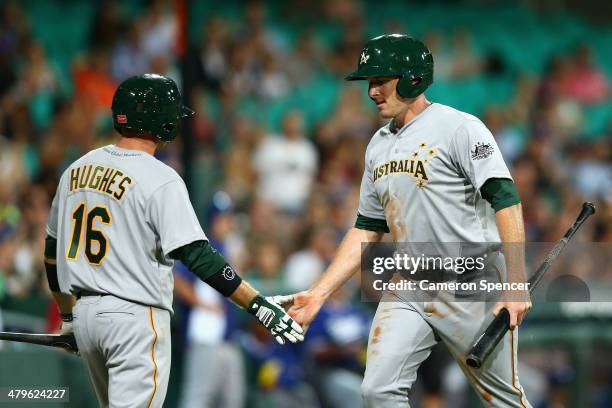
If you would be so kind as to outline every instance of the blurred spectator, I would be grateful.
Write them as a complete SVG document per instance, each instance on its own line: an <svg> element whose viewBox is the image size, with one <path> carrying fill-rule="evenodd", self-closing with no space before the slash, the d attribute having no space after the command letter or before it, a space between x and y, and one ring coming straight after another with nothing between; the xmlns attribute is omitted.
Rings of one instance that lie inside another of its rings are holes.
<svg viewBox="0 0 612 408"><path fill-rule="evenodd" d="M292 82L297 83L308 82L318 71L326 68L324 62L328 56L323 46L318 40L314 32L310 31L300 33L292 54L284 60L284 66Z"/></svg>
<svg viewBox="0 0 612 408"><path fill-rule="evenodd" d="M451 75L453 79L460 79L478 74L482 71L483 65L483 61L481 57L477 52L474 47L470 33L465 29L461 29L453 33L452 39L451 58Z"/></svg>
<svg viewBox="0 0 612 408"><path fill-rule="evenodd" d="M178 27L176 18L173 12L173 2L166 0L153 0L147 9L147 13L144 17L142 22L143 26L143 31L141 39L141 46L145 53L150 59L159 56L165 57L174 54L174 50Z"/></svg>
<svg viewBox="0 0 612 408"><path fill-rule="evenodd" d="M218 191L213 195L211 204L208 211L207 218L207 229L211 245L224 255L225 259L238 271L244 271L247 258L246 246L243 237L238 229L238 227L234 212L234 206L230 197L225 191Z"/></svg>
<svg viewBox="0 0 612 408"><path fill-rule="evenodd" d="M17 2L13 1L7 1L0 5L0 102L5 93L14 86L17 77L13 64L14 60L19 57L18 52L23 38L26 37L29 31L29 23L19 7Z"/></svg>
<svg viewBox="0 0 612 408"><path fill-rule="evenodd" d="M331 261L335 252L337 244L336 239L336 231L330 226L321 225L315 227L309 234L306 248L294 252L287 260L285 268L285 272L288 289L291 293L294 293L308 289L319 277L324 271Z"/></svg>
<svg viewBox="0 0 612 408"><path fill-rule="evenodd" d="M78 62L74 68L74 73L75 91L77 95L82 96L87 108L91 109L96 114L108 116L108 110L112 103L112 98L117 85L110 74L109 57L107 53L102 51L94 51L83 60Z"/></svg>
<svg viewBox="0 0 612 408"><path fill-rule="evenodd" d="M228 63L226 54L227 48L226 31L224 27L224 22L219 18L212 18L203 24L203 38L201 47L195 50L195 60L196 74L199 80L214 90L218 90L224 77L225 77Z"/></svg>
<svg viewBox="0 0 612 408"><path fill-rule="evenodd" d="M351 289L349 284L336 291L330 298L313 321L309 329L305 344L308 351L315 364L315 381L327 406L338 408L353 408L362 406L361 397L361 386L365 352L371 319L365 312L350 302Z"/></svg>
<svg viewBox="0 0 612 408"><path fill-rule="evenodd" d="M575 99L581 103L592 104L603 102L608 98L608 82L605 76L598 67L596 67L592 60L592 52L588 45L582 45L576 48L575 54L572 57L572 63L569 68L560 85L560 89L563 94Z"/></svg>
<svg viewBox="0 0 612 408"><path fill-rule="evenodd" d="M97 3L97 8L94 17L89 36L89 44L92 49L99 49L110 50L115 44L121 34L127 31L128 22L124 19L119 0L104 0Z"/></svg>
<svg viewBox="0 0 612 408"><path fill-rule="evenodd" d="M331 54L330 63L330 68L334 75L343 76L355 69L354 68L358 57L365 41L365 24L361 17L357 16L346 20L342 26L343 30L342 35Z"/></svg>
<svg viewBox="0 0 612 408"><path fill-rule="evenodd" d="M243 406L245 397L245 376L241 353L235 346L224 339L226 331L226 319L225 300L221 294L197 278L182 265L175 267L175 292L180 299L192 308L187 325L187 348L184 355L184 369L180 407L188 408L199 407L212 407L239 408Z"/></svg>
<svg viewBox="0 0 612 408"><path fill-rule="evenodd" d="M606 198L612 197L612 151L610 143L605 140L596 144L586 144L571 146L570 157L574 164L574 168L572 172L573 184L581 195L593 199L597 197Z"/></svg>
<svg viewBox="0 0 612 408"><path fill-rule="evenodd" d="M316 174L318 161L317 154L312 142L305 138L303 132L303 119L300 113L294 111L287 114L283 120L283 132L281 136L270 135L260 143L254 157L253 165L258 174L258 194L281 210L292 214L296 214L301 212L310 191L313 180Z"/></svg>
<svg viewBox="0 0 612 408"><path fill-rule="evenodd" d="M256 384L258 388L248 406L261 408L268 407L283 408L306 407L318 407L319 405L313 389L305 380L305 374L303 364L303 357L298 345L279 345L268 333L256 324L249 324L249 331L241 337L241 344L247 359L250 374L249 379L249 384Z"/></svg>
<svg viewBox="0 0 612 408"><path fill-rule="evenodd" d="M256 62L253 57L254 51L248 42L235 41L229 49L228 66L226 73L226 78L222 86L225 92L239 96L249 95L253 93L257 87L256 66Z"/></svg>
<svg viewBox="0 0 612 408"><path fill-rule="evenodd" d="M115 45L111 55L111 68L113 79L118 82L120 82L131 76L148 72L148 58L141 46L141 40L143 28L142 24L137 21L127 30L124 38L120 39Z"/></svg>
<svg viewBox="0 0 612 408"><path fill-rule="evenodd" d="M265 99L277 99L286 95L290 90L290 85L289 80L285 72L279 67L279 63L273 54L266 53L268 54L264 54L261 69L258 88L256 92L259 96Z"/></svg>
<svg viewBox="0 0 612 408"><path fill-rule="evenodd" d="M283 261L281 249L277 243L273 241L265 241L258 244L251 253L253 264L253 268L249 270L249 280L255 289L268 295L277 295L289 293L282 270L282 261Z"/></svg>
<svg viewBox="0 0 612 408"><path fill-rule="evenodd" d="M448 49L445 43L443 35L440 31L435 30L427 33L423 36L423 41L427 46L434 57L435 69L435 76L437 81L446 80L452 77L453 71L453 58L452 51Z"/></svg>
<svg viewBox="0 0 612 408"><path fill-rule="evenodd" d="M501 109L491 108L485 113L484 122L487 127L493 134L502 153L504 158L510 162L514 162L523 152L525 148L525 141L520 133L515 128L511 127L505 117L504 113Z"/></svg>

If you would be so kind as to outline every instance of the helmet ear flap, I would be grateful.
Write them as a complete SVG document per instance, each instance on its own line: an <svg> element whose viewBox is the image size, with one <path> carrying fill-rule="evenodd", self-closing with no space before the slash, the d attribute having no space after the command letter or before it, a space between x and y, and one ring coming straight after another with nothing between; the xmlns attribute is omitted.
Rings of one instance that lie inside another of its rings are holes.
<svg viewBox="0 0 612 408"><path fill-rule="evenodd" d="M428 85L424 83L424 78L420 76L409 78L410 77L401 76L396 87L396 90L399 96L407 99L414 98L424 92Z"/></svg>

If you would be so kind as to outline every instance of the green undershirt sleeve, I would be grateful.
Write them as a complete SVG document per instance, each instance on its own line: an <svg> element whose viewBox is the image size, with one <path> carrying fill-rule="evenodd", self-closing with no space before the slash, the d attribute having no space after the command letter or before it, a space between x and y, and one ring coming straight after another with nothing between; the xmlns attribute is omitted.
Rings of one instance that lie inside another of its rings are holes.
<svg viewBox="0 0 612 408"><path fill-rule="evenodd" d="M490 203L493 209L497 212L502 209L518 204L521 202L515 186L512 180L503 178L491 178L486 181L480 190L484 199Z"/></svg>
<svg viewBox="0 0 612 408"><path fill-rule="evenodd" d="M47 280L50 288L52 292L60 292L59 282L57 275L57 266L55 262L47 262L47 260L56 260L57 240L51 236L47 235L45 239L44 254L45 259L44 263Z"/></svg>
<svg viewBox="0 0 612 408"><path fill-rule="evenodd" d="M176 249L169 254L170 258L181 261L191 271L203 281L220 271L227 263L223 256L212 247L208 241L199 240Z"/></svg>
<svg viewBox="0 0 612 408"><path fill-rule="evenodd" d="M377 219L364 216L358 213L356 221L354 227L360 229L378 232L390 233L386 220L382 219Z"/></svg>

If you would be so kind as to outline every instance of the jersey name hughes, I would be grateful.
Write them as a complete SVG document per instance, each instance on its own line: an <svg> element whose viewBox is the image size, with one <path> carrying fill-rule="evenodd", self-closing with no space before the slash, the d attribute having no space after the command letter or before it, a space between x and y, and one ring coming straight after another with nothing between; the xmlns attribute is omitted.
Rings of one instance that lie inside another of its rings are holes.
<svg viewBox="0 0 612 408"><path fill-rule="evenodd" d="M417 178L424 180L428 180L423 160L405 159L403 160L392 160L373 169L373 181L376 182L379 178L396 173L404 173L413 174Z"/></svg>
<svg viewBox="0 0 612 408"><path fill-rule="evenodd" d="M99 165L84 165L79 167L75 167L70 170L69 185L69 191L72 192L77 190L86 189L92 190L107 194L118 200L121 200L128 186L132 184L132 179L121 171L116 169Z"/></svg>

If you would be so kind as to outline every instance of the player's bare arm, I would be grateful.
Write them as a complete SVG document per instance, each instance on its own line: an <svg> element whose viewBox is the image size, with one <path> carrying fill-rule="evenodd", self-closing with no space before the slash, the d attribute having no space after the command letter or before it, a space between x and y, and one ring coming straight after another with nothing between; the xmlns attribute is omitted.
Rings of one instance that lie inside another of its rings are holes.
<svg viewBox="0 0 612 408"><path fill-rule="evenodd" d="M345 236L331 264L322 276L311 289L294 294L293 304L288 313L306 330L318 312L329 296L337 290L343 284L359 269L361 257L362 242L379 242L382 238L384 233L357 228L351 228Z"/></svg>
<svg viewBox="0 0 612 408"><path fill-rule="evenodd" d="M524 247L525 237L521 204L519 203L512 206L499 210L496 214L496 222L502 243L507 245L503 246L507 267L509 282L526 282L527 280L525 269L524 254ZM510 315L510 328L513 329L520 324L532 306L528 292L510 294L495 305L494 314L497 315L501 309L506 308Z"/></svg>

